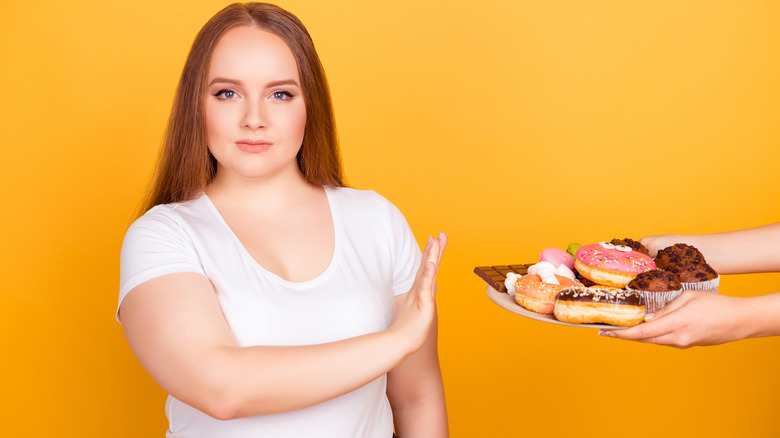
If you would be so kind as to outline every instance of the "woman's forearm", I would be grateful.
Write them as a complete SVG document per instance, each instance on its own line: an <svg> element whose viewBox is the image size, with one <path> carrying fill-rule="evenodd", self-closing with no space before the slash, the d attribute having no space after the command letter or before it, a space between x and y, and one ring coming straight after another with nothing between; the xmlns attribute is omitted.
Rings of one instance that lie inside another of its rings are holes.
<svg viewBox="0 0 780 438"><path fill-rule="evenodd" d="M438 318L435 318L427 339L422 348L410 356L388 374L388 384L387 389L388 397L393 409L394 422L398 438L445 438L449 436L448 427L448 422L442 377L438 357L437 339L438 333Z"/></svg>
<svg viewBox="0 0 780 438"><path fill-rule="evenodd" d="M396 429L397 434L399 438L444 438L449 436L448 423L443 393L431 393L427 398L419 399L412 403L402 406L394 406L393 412Z"/></svg>
<svg viewBox="0 0 780 438"><path fill-rule="evenodd" d="M308 407L356 389L379 377L394 367L413 351L407 341L391 330L360 336L331 343L303 346L263 346L239 347L227 330L219 330L214 324L215 320L202 313L191 312L201 317L203 328L193 324L178 324L185 330L173 330L169 320L164 322L169 329L162 331L155 328L159 321L135 319L144 315L128 312L123 317L127 339L138 359L151 376L164 390L178 399L218 419L228 419L290 411Z"/></svg>
<svg viewBox="0 0 780 438"><path fill-rule="evenodd" d="M644 239L652 253L676 243L687 243L699 249L713 269L722 274L754 273L759 272L775 272L780 271L780 223L740 230L709 234L689 235L668 235L652 236Z"/></svg>
<svg viewBox="0 0 780 438"><path fill-rule="evenodd" d="M217 394L211 401L211 415L224 419L291 411L315 405L361 387L383 375L402 361L406 353L402 342L393 338L393 332L385 331L331 343L297 347L226 347L209 362L203 376L212 376L213 380L208 386Z"/></svg>
<svg viewBox="0 0 780 438"><path fill-rule="evenodd" d="M743 314L744 323L749 330L746 337L755 337L776 336L780 335L780 292L775 293L745 298L747 302Z"/></svg>

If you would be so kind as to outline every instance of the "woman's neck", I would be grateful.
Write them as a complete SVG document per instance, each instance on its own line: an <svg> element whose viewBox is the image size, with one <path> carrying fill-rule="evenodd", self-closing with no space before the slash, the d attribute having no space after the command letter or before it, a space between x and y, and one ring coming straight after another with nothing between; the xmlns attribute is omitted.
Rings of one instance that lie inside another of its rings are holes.
<svg viewBox="0 0 780 438"><path fill-rule="evenodd" d="M307 182L296 165L296 169L261 180L252 180L241 178L225 172L220 176L219 168L212 182L207 185L205 192L214 203L232 209L240 209L245 210L249 213L267 213L271 211L286 211L292 206L322 189Z"/></svg>

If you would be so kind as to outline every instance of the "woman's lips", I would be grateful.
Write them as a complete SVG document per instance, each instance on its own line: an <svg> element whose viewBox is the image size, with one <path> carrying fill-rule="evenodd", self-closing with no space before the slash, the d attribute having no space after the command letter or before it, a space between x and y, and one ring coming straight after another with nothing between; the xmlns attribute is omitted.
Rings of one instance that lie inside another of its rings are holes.
<svg viewBox="0 0 780 438"><path fill-rule="evenodd" d="M240 140L236 142L239 149L244 152L251 153L258 153L263 152L271 148L273 143L267 141L261 140L250 140L246 139L244 140Z"/></svg>

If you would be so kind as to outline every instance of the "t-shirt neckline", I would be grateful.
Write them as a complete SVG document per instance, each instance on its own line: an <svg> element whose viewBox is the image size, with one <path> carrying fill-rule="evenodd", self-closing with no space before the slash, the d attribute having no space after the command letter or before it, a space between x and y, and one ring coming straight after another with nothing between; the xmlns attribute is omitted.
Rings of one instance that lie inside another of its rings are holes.
<svg viewBox="0 0 780 438"><path fill-rule="evenodd" d="M318 284L325 280L335 270L339 257L342 238L341 228L342 228L340 212L334 188L326 186L324 188L326 193L334 229L334 247L330 262L326 268L319 274L311 279L299 282L288 280L267 269L255 260L234 232L206 193L202 193L202 198L205 200L209 210L217 219L224 230L230 237L241 253L241 257L250 265L265 276L271 278L280 283L292 288L301 289L310 287Z"/></svg>

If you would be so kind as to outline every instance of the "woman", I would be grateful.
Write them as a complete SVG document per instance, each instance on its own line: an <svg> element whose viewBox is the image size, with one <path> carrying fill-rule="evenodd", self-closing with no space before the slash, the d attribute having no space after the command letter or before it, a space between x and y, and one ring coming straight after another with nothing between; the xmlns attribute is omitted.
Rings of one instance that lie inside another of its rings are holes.
<svg viewBox="0 0 780 438"><path fill-rule="evenodd" d="M402 214L377 193L344 188L329 94L323 70L308 33L295 16L271 4L232 4L213 17L196 36L179 84L163 150L145 213L129 228L122 246L119 315L130 348L155 381L170 394L166 409L170 424L168 436L391 437L394 428L401 438L447 436L447 420L436 344L435 277L447 237L430 238L422 255Z"/></svg>
<svg viewBox="0 0 780 438"><path fill-rule="evenodd" d="M624 330L601 330L599 335L684 348L700 345L714 345L752 337L780 335L780 292L761 296L741 298L705 292L687 291L655 315L648 315L646 323ZM713 234L693 235L660 235L640 239L653 256L661 249L679 243L686 243L699 249L713 268L722 274L769 272L780 272L780 223L759 227Z"/></svg>

